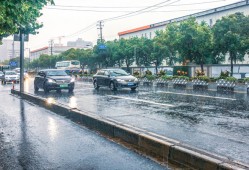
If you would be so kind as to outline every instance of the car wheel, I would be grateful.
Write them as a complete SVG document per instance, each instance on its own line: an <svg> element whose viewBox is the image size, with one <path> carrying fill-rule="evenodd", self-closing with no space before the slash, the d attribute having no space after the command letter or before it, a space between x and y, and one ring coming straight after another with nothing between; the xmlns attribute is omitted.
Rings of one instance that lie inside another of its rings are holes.
<svg viewBox="0 0 249 170"><path fill-rule="evenodd" d="M132 91L135 91L136 89L136 87L131 88Z"/></svg>
<svg viewBox="0 0 249 170"><path fill-rule="evenodd" d="M43 87L45 93L49 93L49 90L46 86L45 84Z"/></svg>
<svg viewBox="0 0 249 170"><path fill-rule="evenodd" d="M95 89L99 89L99 85L97 84L97 80L95 80L93 84Z"/></svg>
<svg viewBox="0 0 249 170"><path fill-rule="evenodd" d="M38 92L39 89L35 84L34 87L35 92Z"/></svg>
<svg viewBox="0 0 249 170"><path fill-rule="evenodd" d="M73 93L74 89L75 88L71 88L68 90L69 93Z"/></svg>
<svg viewBox="0 0 249 170"><path fill-rule="evenodd" d="M3 84L6 85L6 81L3 81Z"/></svg>
<svg viewBox="0 0 249 170"><path fill-rule="evenodd" d="M114 82L111 82L110 84L110 88L112 91L116 91L117 89L115 86Z"/></svg>

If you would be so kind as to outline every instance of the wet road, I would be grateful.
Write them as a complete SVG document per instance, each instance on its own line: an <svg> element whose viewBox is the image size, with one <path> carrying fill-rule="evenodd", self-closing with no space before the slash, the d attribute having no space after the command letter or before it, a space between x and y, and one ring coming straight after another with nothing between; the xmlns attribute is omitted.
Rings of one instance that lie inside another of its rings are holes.
<svg viewBox="0 0 249 170"><path fill-rule="evenodd" d="M140 169L166 169L166 168L136 153L102 137L95 133L64 118L53 113L22 100L16 97L9 95L10 91L8 86L4 87L0 86L0 165L0 169L6 170L11 169L19 170L24 169L83 169L87 170L110 169L124 169L122 170L133 169L135 170Z"/></svg>
<svg viewBox="0 0 249 170"><path fill-rule="evenodd" d="M55 92L51 92L46 96L41 89L36 95L41 96L46 98L50 97L59 102L69 105L73 107L109 118L161 135L175 139L192 146L236 160L249 163L249 98L247 94L237 94L232 93L224 94L218 93L214 91L205 91L177 90L169 88L141 87L134 93L128 89L123 89L116 92L112 92L107 88L100 88L98 91L94 90L91 83L83 82L76 82L76 88L74 94L68 94L67 90L59 94ZM33 93L33 85L31 79L31 83L27 83L25 90Z"/></svg>

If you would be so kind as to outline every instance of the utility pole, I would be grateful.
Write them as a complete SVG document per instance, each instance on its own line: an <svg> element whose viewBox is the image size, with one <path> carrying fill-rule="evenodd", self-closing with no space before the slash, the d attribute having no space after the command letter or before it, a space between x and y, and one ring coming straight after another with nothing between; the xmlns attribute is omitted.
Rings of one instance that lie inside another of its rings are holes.
<svg viewBox="0 0 249 170"><path fill-rule="evenodd" d="M21 29L20 31L20 92L23 93L24 91L24 77L23 79L24 71L24 35Z"/></svg>
<svg viewBox="0 0 249 170"><path fill-rule="evenodd" d="M98 26L97 30L98 28L100 31L100 41L102 44L103 40L102 31L104 24L103 26L103 21L99 20L101 21L98 21L97 27Z"/></svg>
<svg viewBox="0 0 249 170"><path fill-rule="evenodd" d="M52 57L53 54L53 48L54 40L52 38L49 42L50 53Z"/></svg>

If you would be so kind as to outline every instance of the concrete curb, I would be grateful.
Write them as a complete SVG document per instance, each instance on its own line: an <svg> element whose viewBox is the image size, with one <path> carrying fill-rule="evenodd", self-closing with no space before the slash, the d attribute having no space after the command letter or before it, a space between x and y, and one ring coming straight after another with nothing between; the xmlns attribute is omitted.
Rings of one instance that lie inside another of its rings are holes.
<svg viewBox="0 0 249 170"><path fill-rule="evenodd" d="M48 102L47 100L40 97L25 93L21 93L15 90L11 90L11 94L17 95L28 101L38 105L47 109L53 112L66 117L77 123L83 124L85 126L98 132L108 136L109 137L118 139L129 144L138 150L154 158L159 159L165 162L170 162L186 168L194 169L213 170L249 169L249 165L244 164L239 162L231 161L226 158L219 156L194 148L186 146L182 144L178 141L171 139L137 128L117 122L113 120L103 118L97 115L90 114L58 103Z"/></svg>

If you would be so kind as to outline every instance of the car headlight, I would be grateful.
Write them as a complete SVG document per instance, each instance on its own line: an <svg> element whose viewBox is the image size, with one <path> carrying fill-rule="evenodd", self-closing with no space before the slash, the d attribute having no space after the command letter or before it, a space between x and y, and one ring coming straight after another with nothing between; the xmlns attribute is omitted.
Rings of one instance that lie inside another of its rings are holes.
<svg viewBox="0 0 249 170"><path fill-rule="evenodd" d="M125 80L121 79L117 79L118 82L125 82Z"/></svg>
<svg viewBox="0 0 249 170"><path fill-rule="evenodd" d="M48 82L51 83L56 83L56 81L52 79L48 79Z"/></svg>
<svg viewBox="0 0 249 170"><path fill-rule="evenodd" d="M75 82L75 78L71 78L70 83Z"/></svg>

